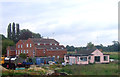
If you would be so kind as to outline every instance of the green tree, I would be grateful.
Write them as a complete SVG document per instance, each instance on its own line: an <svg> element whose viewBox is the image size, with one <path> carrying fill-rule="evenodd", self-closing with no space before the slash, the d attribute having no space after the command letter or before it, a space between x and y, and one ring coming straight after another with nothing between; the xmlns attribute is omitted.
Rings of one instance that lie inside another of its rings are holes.
<svg viewBox="0 0 120 77"><path fill-rule="evenodd" d="M18 42L19 40L20 33L19 24L16 24L16 41L14 42Z"/></svg>
<svg viewBox="0 0 120 77"><path fill-rule="evenodd" d="M94 46L95 45L91 43L93 42L89 42L89 44L88 42L86 47L89 48L93 48Z"/></svg>
<svg viewBox="0 0 120 77"><path fill-rule="evenodd" d="M3 41L2 39L2 53L4 56L7 52L6 48L9 46L14 46L15 44L13 41L8 39L4 39Z"/></svg>
<svg viewBox="0 0 120 77"><path fill-rule="evenodd" d="M23 53L22 53L18 56L24 59L28 58L27 57L27 55Z"/></svg>
<svg viewBox="0 0 120 77"><path fill-rule="evenodd" d="M16 38L15 35L15 23L13 21L12 28L12 39L14 42Z"/></svg>
<svg viewBox="0 0 120 77"><path fill-rule="evenodd" d="M12 35L11 30L11 23L9 23L7 31L7 37L10 39L12 39L11 35L12 37L11 33Z"/></svg>

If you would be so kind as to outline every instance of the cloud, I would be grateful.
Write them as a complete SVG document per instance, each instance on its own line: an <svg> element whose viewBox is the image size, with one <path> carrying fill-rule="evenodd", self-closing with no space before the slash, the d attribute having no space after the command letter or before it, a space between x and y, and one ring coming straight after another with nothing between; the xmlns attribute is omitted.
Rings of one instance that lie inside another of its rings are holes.
<svg viewBox="0 0 120 77"><path fill-rule="evenodd" d="M0 8L1 6L2 8L2 13L1 11L2 17L1 15L2 21L0 25L2 25L2 30L0 30L0 33L2 33L6 35L6 31L7 25L11 22L16 22L20 24L20 28L23 29L30 29L31 31L39 33L44 36L47 37L55 38L57 40L62 44L67 45L81 46L84 45L84 46L90 41L96 43L94 44L99 44L101 43L105 45L110 44L112 40L117 40L117 28L118 7L117 9L118 0L99 0L101 1L95 0L97 1L91 0L63 0L65 1L57 0L42 0L35 2L31 1L27 2L16 2L18 1L10 2L1 2Z"/></svg>

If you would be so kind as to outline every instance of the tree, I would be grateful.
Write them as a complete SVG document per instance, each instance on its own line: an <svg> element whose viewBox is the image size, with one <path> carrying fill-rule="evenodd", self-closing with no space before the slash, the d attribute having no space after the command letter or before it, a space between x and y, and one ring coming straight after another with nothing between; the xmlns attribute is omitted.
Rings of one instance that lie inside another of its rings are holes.
<svg viewBox="0 0 120 77"><path fill-rule="evenodd" d="M19 37L20 33L19 24L16 24L16 42L20 41L19 40Z"/></svg>
<svg viewBox="0 0 120 77"><path fill-rule="evenodd" d="M11 32L11 23L9 23L7 31L7 36L9 39L13 39L12 38L11 35L12 37Z"/></svg>
<svg viewBox="0 0 120 77"><path fill-rule="evenodd" d="M24 29L22 31L21 29L20 37L18 37L22 40L27 40L28 38L32 38L32 32L27 29L28 30Z"/></svg>
<svg viewBox="0 0 120 77"><path fill-rule="evenodd" d="M18 56L24 59L28 58L27 57L27 55L23 53L22 53Z"/></svg>
<svg viewBox="0 0 120 77"><path fill-rule="evenodd" d="M15 35L15 23L13 21L12 28L12 39L14 42L16 38Z"/></svg>
<svg viewBox="0 0 120 77"><path fill-rule="evenodd" d="M41 36L38 32L37 34L32 32L31 31L27 29L24 29L20 31L20 37L19 38L23 40L27 40L29 38L41 38Z"/></svg>
<svg viewBox="0 0 120 77"><path fill-rule="evenodd" d="M87 48L93 48L94 46L95 45L91 43L93 42L89 42L88 44L87 42Z"/></svg>
<svg viewBox="0 0 120 77"><path fill-rule="evenodd" d="M35 38L41 38L41 36L38 32L37 34L32 32L32 37Z"/></svg>
<svg viewBox="0 0 120 77"><path fill-rule="evenodd" d="M14 46L16 44L11 40L7 39L3 39L5 40L2 40L2 53L4 56L7 52L6 53L7 50L5 49L9 46Z"/></svg>

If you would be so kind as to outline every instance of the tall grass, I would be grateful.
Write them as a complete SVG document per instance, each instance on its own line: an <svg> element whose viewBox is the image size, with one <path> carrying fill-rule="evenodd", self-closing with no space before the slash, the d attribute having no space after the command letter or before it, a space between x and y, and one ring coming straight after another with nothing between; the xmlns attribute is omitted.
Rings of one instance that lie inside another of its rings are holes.
<svg viewBox="0 0 120 77"><path fill-rule="evenodd" d="M69 74L76 75L118 75L118 71L119 73L118 68L118 64L112 63L108 64L98 64L84 65L71 65L73 66L67 65L69 66L63 67L63 68L58 70L58 72L65 72Z"/></svg>

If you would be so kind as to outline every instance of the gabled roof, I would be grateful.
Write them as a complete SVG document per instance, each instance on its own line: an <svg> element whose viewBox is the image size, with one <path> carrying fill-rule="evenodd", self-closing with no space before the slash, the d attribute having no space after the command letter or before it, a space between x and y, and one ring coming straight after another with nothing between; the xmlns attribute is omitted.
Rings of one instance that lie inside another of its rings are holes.
<svg viewBox="0 0 120 77"><path fill-rule="evenodd" d="M86 54L68 54L65 56L89 56Z"/></svg>
<svg viewBox="0 0 120 77"><path fill-rule="evenodd" d="M17 43L21 42L24 43L28 40L19 40Z"/></svg>
<svg viewBox="0 0 120 77"><path fill-rule="evenodd" d="M85 54L89 55L97 49L98 48L93 47L95 48L87 49L89 48L85 49L81 49L79 52L78 50L78 54Z"/></svg>
<svg viewBox="0 0 120 77"><path fill-rule="evenodd" d="M38 49L42 49L55 50L62 50L67 49L62 45L36 45L34 46Z"/></svg>
<svg viewBox="0 0 120 77"><path fill-rule="evenodd" d="M56 41L57 40L51 39L39 38L28 38L32 40L34 44L40 43L44 44L43 43L49 44L52 43L53 44L58 43L56 44L60 43Z"/></svg>

